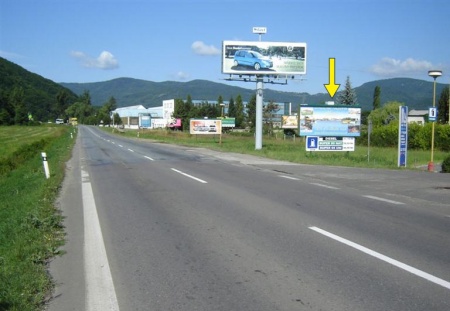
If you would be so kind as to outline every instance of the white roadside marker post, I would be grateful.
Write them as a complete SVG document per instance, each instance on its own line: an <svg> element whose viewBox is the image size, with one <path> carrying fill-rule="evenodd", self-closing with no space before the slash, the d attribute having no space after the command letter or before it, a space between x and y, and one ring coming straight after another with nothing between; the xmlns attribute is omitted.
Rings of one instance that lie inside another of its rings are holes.
<svg viewBox="0 0 450 311"><path fill-rule="evenodd" d="M48 164L47 160L47 156L45 152L42 152L41 154L43 162L44 169L47 180L48 179L50 178L50 173Z"/></svg>

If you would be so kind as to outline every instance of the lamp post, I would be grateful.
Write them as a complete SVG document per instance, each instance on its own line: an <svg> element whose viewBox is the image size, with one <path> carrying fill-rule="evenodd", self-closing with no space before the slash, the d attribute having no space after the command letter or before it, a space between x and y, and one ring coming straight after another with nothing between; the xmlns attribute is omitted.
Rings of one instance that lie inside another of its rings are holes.
<svg viewBox="0 0 450 311"><path fill-rule="evenodd" d="M438 70L429 70L428 75L434 79L433 88L433 108L435 108L436 87L436 79L442 75L442 71ZM433 161L434 157L434 139L435 125L435 121L433 121L432 124L432 132L431 151L431 160L428 165L428 171L433 172L434 170L434 165Z"/></svg>

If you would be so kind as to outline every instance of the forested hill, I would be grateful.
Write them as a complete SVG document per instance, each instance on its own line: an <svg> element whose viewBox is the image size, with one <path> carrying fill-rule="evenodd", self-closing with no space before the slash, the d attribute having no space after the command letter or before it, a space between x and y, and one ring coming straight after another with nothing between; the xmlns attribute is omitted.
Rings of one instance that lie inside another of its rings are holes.
<svg viewBox="0 0 450 311"><path fill-rule="evenodd" d="M41 121L53 120L63 113L66 108L76 100L77 95L70 90L57 83L29 71L5 59L0 57L0 124L7 124L8 117L12 116L12 118L16 117L16 109L27 115L31 113L34 119Z"/></svg>
<svg viewBox="0 0 450 311"><path fill-rule="evenodd" d="M215 101L221 96L226 101L240 95L244 101L249 101L255 92L251 87L251 82L246 84L246 88L204 80L195 80L187 82L154 82L130 78L119 78L108 81L92 83L57 83L29 71L5 59L0 57L0 124L7 124L5 120L18 117L17 111L27 115L29 111L36 120L43 121L52 120L63 115L68 106L76 101L77 97L86 91L90 94L92 105L101 106L113 96L116 100L117 106L121 107L141 104L146 107L162 106L162 100L175 98L186 99L189 95L193 100ZM381 88L381 103L396 101L403 103L411 109L426 109L432 105L433 82L428 79L427 81L407 78L394 78L383 80L376 80L353 88L357 96L358 104L366 111L372 109L373 96L376 85ZM268 83L264 91L264 101L291 102L294 110L301 104L321 104L331 99L326 92L317 94L286 92L271 90ZM438 101L440 95L446 84L437 83L436 93ZM340 91L345 87L342 83Z"/></svg>
<svg viewBox="0 0 450 311"><path fill-rule="evenodd" d="M249 101L255 90L204 80L195 80L187 82L154 82L129 78L120 78L107 81L92 83L63 83L61 84L79 95L88 90L94 105L103 105L111 96L115 98L119 107L138 105L149 107L161 106L163 100L177 98L186 99L189 94L195 100L215 101L220 96L226 101L239 95L246 101ZM359 105L365 110L371 110L372 108L374 90L377 85L381 87L381 104L391 101L397 101L403 103L413 109L427 109L432 103L433 82L408 78L393 78L384 80L378 80L366 83L358 87L354 87ZM264 101L291 102L294 108L301 104L321 104L331 99L326 93L315 94L273 91L268 84L264 91ZM437 97L446 85L437 83L437 90ZM339 91L344 89L343 83ZM338 92L335 98L340 94Z"/></svg>

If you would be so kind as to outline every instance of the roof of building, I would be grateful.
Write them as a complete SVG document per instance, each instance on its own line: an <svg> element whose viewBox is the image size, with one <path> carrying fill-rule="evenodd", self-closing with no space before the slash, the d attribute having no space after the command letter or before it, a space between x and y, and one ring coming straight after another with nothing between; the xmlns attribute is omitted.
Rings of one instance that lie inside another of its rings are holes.
<svg viewBox="0 0 450 311"><path fill-rule="evenodd" d="M428 110L416 110L412 109L414 110L409 111L408 116L423 116L428 115Z"/></svg>

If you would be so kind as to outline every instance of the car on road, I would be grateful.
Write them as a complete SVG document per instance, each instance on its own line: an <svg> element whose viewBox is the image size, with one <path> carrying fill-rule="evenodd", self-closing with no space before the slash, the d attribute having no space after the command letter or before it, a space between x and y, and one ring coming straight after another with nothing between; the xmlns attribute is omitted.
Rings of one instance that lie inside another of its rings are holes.
<svg viewBox="0 0 450 311"><path fill-rule="evenodd" d="M256 70L264 69L268 69L273 67L273 61L269 57L265 56L258 52L249 50L238 50L234 55L234 66L236 67L241 65L244 66L248 66L252 67Z"/></svg>

